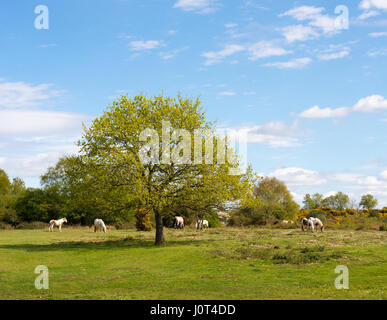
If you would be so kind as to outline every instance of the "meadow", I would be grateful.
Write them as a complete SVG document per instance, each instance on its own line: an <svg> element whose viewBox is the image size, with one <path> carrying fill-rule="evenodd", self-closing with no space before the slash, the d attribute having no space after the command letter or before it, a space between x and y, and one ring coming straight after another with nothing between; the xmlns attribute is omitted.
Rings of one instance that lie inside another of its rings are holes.
<svg viewBox="0 0 387 320"><path fill-rule="evenodd" d="M65 226L62 233L57 232L49 233L47 229L31 230L0 230L0 299L200 299L387 299L387 233L383 231L349 230L328 230L324 233L303 233L298 229L228 228L224 227L200 231L192 229L164 231L168 245L161 247L154 246L154 233L131 230L110 230L106 233L94 233L90 228L70 228ZM37 290L34 285L36 275L33 270L39 265L46 265L49 270L49 290ZM337 290L333 284L337 275L334 271L337 265L346 265L349 270L349 290Z"/></svg>

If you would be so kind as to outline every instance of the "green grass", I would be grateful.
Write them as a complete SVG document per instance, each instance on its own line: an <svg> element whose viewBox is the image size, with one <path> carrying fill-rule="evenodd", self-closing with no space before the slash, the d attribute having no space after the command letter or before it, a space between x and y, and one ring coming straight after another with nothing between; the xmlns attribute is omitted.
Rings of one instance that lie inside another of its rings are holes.
<svg viewBox="0 0 387 320"><path fill-rule="evenodd" d="M386 299L387 271L387 232L374 231L328 230L324 233L304 233L295 229L258 229L220 228L201 231L191 230L166 230L167 246L156 248L153 244L154 233L138 232L131 230L122 230L96 234L89 229L71 229L64 227L63 232L50 233L46 230L0 230L0 299ZM50 290L37 290L34 286L35 277L34 270L37 265L47 265L50 273ZM335 275L334 270L337 265L346 265L349 269L349 290L337 290L334 286Z"/></svg>

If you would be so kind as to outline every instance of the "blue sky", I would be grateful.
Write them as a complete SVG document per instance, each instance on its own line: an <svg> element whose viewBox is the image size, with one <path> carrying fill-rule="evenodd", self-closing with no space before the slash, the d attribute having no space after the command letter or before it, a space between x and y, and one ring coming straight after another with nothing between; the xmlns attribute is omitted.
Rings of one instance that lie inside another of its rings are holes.
<svg viewBox="0 0 387 320"><path fill-rule="evenodd" d="M73 142L82 134L81 124L99 116L115 97L125 93L133 95L138 93L176 95L201 96L208 118L218 122L219 127L241 129L248 133L248 160L258 173L276 176L285 181L299 203L305 193L320 192L326 194L342 190L358 202L362 194L373 193L382 205L387 205L387 156L386 152L387 100L387 0L288 1L252 0L229 1L221 0L115 0L17 1L5 0L0 2L0 165L11 177L20 176L31 186L39 186L39 176L62 155L77 152ZM34 23L38 15L34 11L37 5L46 5L49 11L49 29L36 29ZM334 11L340 5L348 11L348 25L345 24L345 10Z"/></svg>

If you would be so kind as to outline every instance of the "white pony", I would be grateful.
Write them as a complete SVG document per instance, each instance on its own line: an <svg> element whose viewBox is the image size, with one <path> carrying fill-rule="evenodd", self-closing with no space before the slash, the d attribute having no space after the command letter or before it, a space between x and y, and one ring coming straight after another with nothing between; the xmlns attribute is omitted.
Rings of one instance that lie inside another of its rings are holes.
<svg viewBox="0 0 387 320"><path fill-rule="evenodd" d="M319 227L320 227L321 232L324 232L324 226L321 220L317 218L311 217L309 219L303 218L301 221L301 225L302 231L305 231L305 227L307 227L310 231L314 232L316 226Z"/></svg>
<svg viewBox="0 0 387 320"><path fill-rule="evenodd" d="M206 220L201 219L203 220L198 220L195 225L195 228L198 229L209 228L209 222Z"/></svg>
<svg viewBox="0 0 387 320"><path fill-rule="evenodd" d="M97 232L97 230L102 231L105 233L106 233L106 227L104 221L102 219L98 219L98 218L94 220L94 232Z"/></svg>
<svg viewBox="0 0 387 320"><path fill-rule="evenodd" d="M184 218L180 216L176 216L174 219L173 227L177 229L183 229L184 227Z"/></svg>
<svg viewBox="0 0 387 320"><path fill-rule="evenodd" d="M63 218L59 220L51 220L49 223L49 232L52 232L54 228L54 225L55 227L56 225L61 233L61 230L63 223L67 223L68 222L66 218Z"/></svg>

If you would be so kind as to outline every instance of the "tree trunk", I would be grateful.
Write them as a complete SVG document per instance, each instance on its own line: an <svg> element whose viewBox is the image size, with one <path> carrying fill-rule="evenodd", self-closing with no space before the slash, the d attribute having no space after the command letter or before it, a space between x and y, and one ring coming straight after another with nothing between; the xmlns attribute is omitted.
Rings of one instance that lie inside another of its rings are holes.
<svg viewBox="0 0 387 320"><path fill-rule="evenodd" d="M163 231L163 224L162 215L157 211L155 212L156 228L156 234L155 245L158 246L164 245L165 243Z"/></svg>

